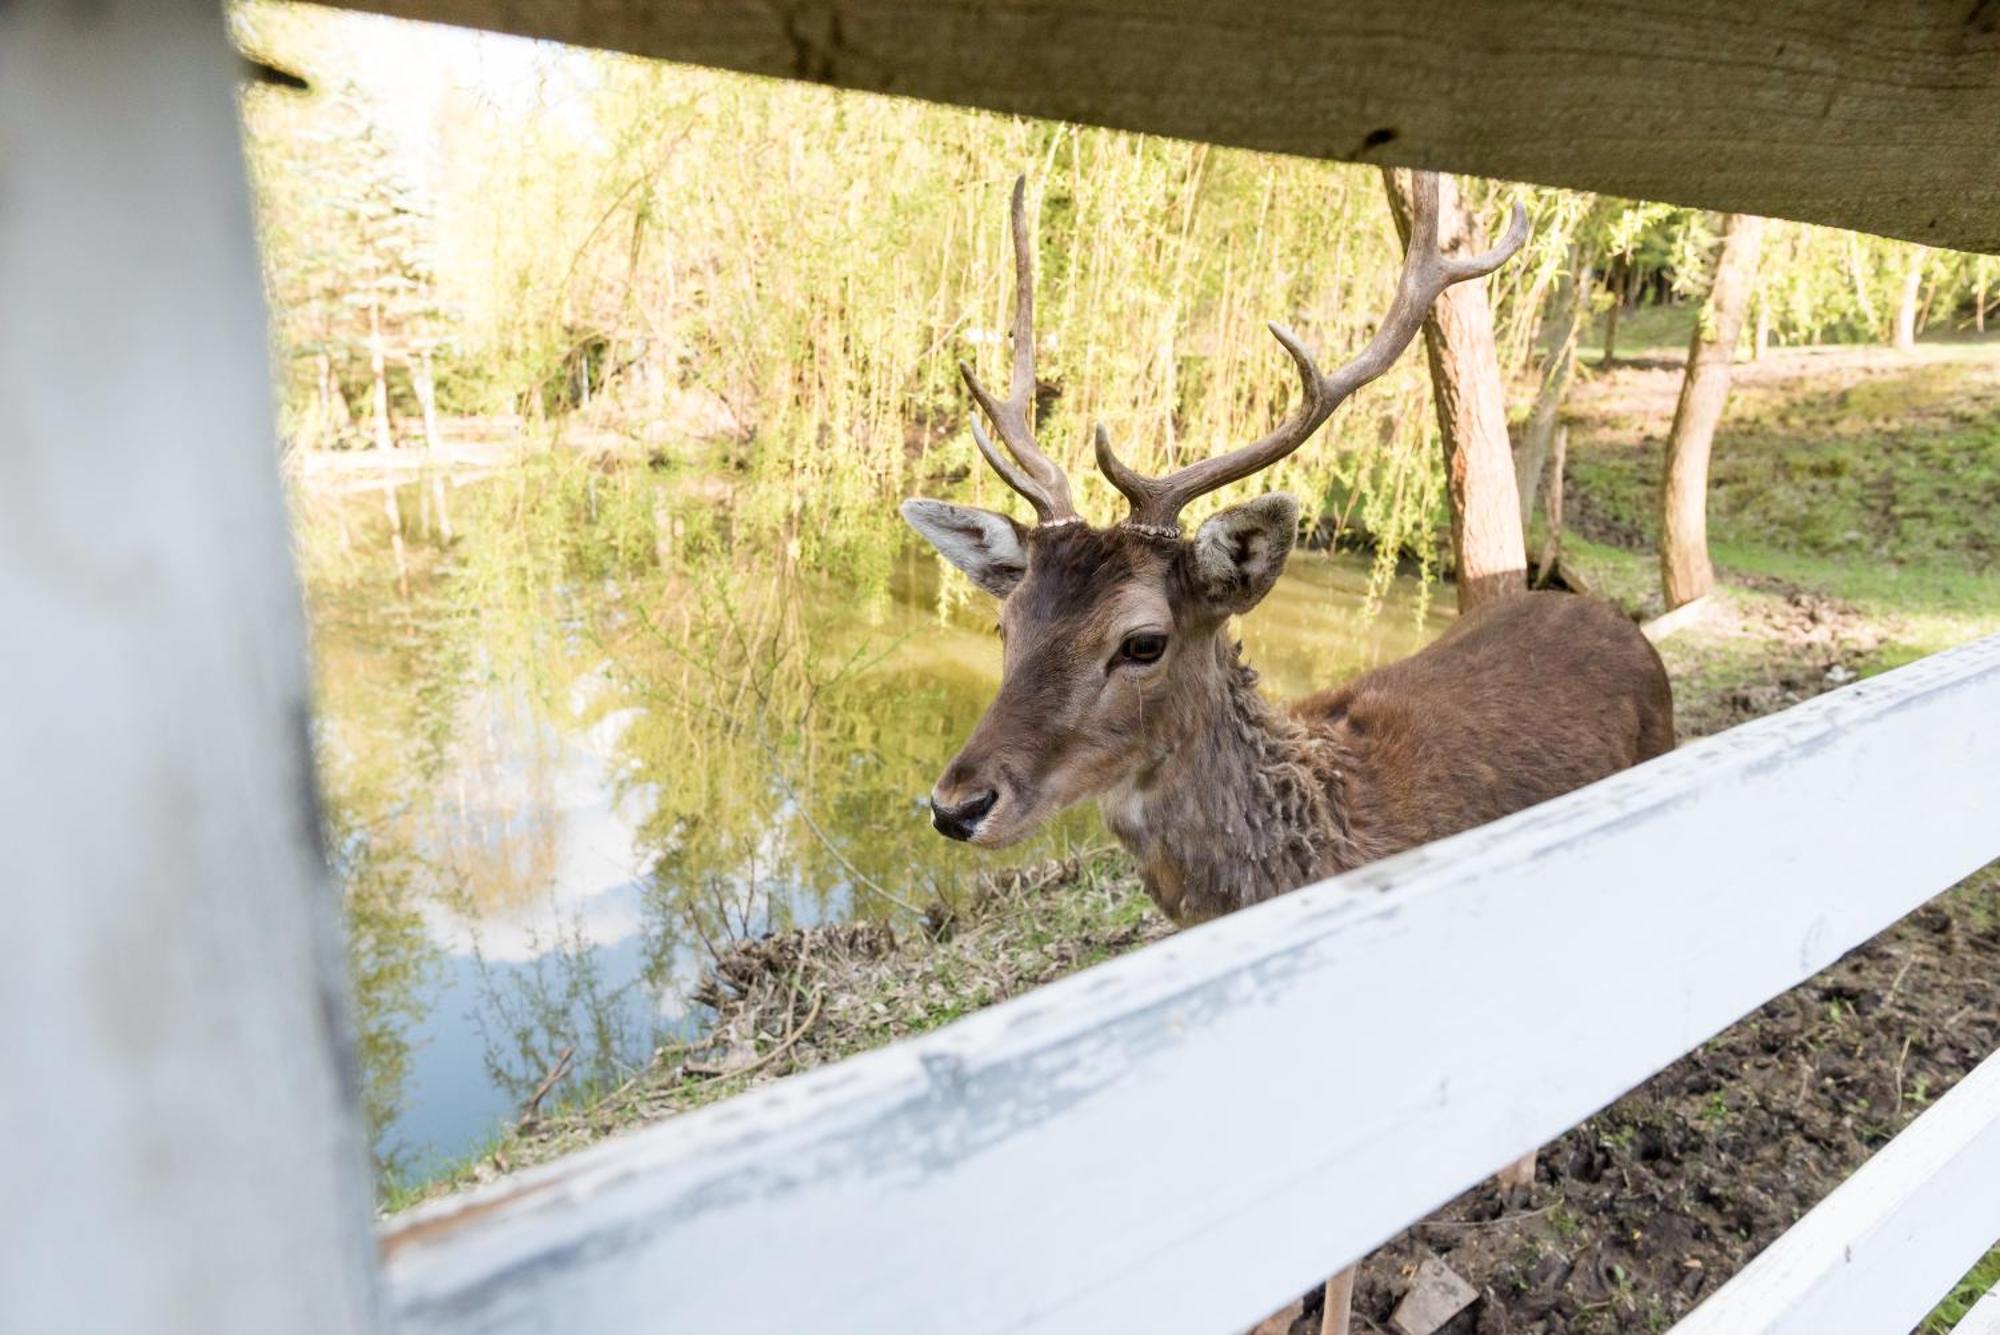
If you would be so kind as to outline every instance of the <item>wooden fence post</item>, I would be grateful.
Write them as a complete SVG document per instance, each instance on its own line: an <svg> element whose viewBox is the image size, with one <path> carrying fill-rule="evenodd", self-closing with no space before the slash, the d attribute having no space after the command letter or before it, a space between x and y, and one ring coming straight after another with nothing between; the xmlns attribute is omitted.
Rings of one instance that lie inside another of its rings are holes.
<svg viewBox="0 0 2000 1335"><path fill-rule="evenodd" d="M272 427L264 315L233 98L236 73L217 0L17 0L0 6L0 886L8 937L0 965L0 1202L0 1329L173 1335L367 1331L377 1314L367 1180L335 902L319 847L299 594L293 577Z"/></svg>

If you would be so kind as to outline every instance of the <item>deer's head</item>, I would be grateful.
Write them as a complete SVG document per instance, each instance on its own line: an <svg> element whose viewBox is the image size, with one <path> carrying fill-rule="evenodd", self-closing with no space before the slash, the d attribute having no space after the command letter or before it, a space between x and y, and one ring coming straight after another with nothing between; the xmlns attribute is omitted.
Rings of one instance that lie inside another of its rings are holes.
<svg viewBox="0 0 2000 1335"><path fill-rule="evenodd" d="M1184 750L1224 699L1234 658L1225 631L1231 617L1252 609L1276 582L1295 537L1298 504L1279 492L1216 512L1185 538L1179 515L1193 499L1266 468L1296 450L1354 390L1383 373L1415 336L1437 295L1450 284L1489 273L1519 248L1526 235L1526 216L1517 208L1507 238L1486 254L1449 258L1439 251L1436 178L1417 172L1409 242L1396 295L1375 336L1354 360L1326 375L1288 329L1270 326L1298 369L1303 393L1295 412L1263 439L1156 479L1140 475L1118 460L1101 425L1095 432L1095 462L1131 506L1127 519L1109 528L1092 528L1075 512L1066 475L1036 444L1029 420L1035 388L1030 247L1025 221L1025 182L1015 182L1011 215L1016 265L1012 385L1005 400L992 396L967 367L961 369L973 397L1007 449L1004 456L975 419L971 430L984 459L1037 512L1033 528L993 511L924 499L905 501L901 513L944 557L1000 602L1004 673L998 696L938 781L931 798L934 826L949 836L993 848L1015 842L1065 807L1125 783L1143 784L1160 765L1201 763Z"/></svg>

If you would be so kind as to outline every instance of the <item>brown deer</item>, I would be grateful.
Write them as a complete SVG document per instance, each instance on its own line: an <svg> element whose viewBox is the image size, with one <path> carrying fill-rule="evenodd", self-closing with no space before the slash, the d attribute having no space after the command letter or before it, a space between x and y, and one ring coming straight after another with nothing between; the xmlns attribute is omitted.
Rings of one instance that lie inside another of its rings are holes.
<svg viewBox="0 0 2000 1335"><path fill-rule="evenodd" d="M1518 206L1505 240L1486 253L1458 258L1439 250L1436 177L1418 172L1408 245L1395 298L1373 338L1354 360L1325 375L1293 334L1271 325L1301 376L1302 402L1264 439L1153 479L1121 463L1101 426L1095 432L1096 464L1132 507L1122 523L1097 529L1077 515L1064 472L1036 445L1029 419L1034 394L1033 283L1022 181L1011 200L1016 282L1011 393L998 400L963 366L966 384L1008 451L1004 457L975 419L973 439L990 466L1036 510L1032 529L996 512L930 500L906 500L901 513L941 554L1002 603L1003 677L997 697L932 791L932 824L947 836L991 848L1016 842L1066 806L1096 796L1106 824L1133 856L1148 894L1177 925L1196 923L1530 806L1672 749L1671 689L1661 660L1634 624L1609 605L1569 593L1521 593L1471 611L1414 657L1282 706L1265 700L1227 629L1273 587L1296 536L1298 503L1274 493L1217 512L1184 537L1179 515L1193 499L1266 468L1299 448L1356 389L1382 374L1407 347L1445 287L1489 274L1521 247L1527 222ZM1345 1275L1329 1284L1328 1329L1345 1328Z"/></svg>

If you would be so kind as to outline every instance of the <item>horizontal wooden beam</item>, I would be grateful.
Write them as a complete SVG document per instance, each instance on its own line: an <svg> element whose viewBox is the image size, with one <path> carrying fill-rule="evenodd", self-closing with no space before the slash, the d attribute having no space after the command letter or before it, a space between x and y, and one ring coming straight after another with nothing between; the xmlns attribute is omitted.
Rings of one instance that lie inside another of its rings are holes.
<svg viewBox="0 0 2000 1335"><path fill-rule="evenodd" d="M1818 1335L1838 1331L1904 1331L1915 1327L1950 1287L2000 1237L2000 1054L1978 1067L1674 1329L1671 1335ZM2000 1330L2000 1305L1990 1314ZM1961 1333L1980 1329L1961 1323Z"/></svg>
<svg viewBox="0 0 2000 1335"><path fill-rule="evenodd" d="M1772 996L1808 977L2000 851L2000 635L1710 738L1565 798L1185 933L915 1039L647 1129L414 1216L385 1237L391 1294L402 1332L679 1330L933 1332L1188 1332L1240 1329L1523 1152L1546 1142Z"/></svg>
<svg viewBox="0 0 2000 1335"><path fill-rule="evenodd" d="M1020 0L337 0L354 7L756 73L1306 156L1432 168L1823 223L1969 250L2000 250L2000 5L1996 0L1757 0L1654 0L1642 5L1526 0L1100 0L1087 6Z"/></svg>

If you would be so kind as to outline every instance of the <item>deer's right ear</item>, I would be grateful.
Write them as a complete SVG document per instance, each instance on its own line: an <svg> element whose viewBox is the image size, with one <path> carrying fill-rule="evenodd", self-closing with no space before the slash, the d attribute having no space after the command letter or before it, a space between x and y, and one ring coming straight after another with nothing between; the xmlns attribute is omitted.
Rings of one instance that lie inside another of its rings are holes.
<svg viewBox="0 0 2000 1335"><path fill-rule="evenodd" d="M1004 600L1023 577L1028 565L1024 530L1012 519L996 512L928 499L909 499L900 504L900 513L944 558L966 574L978 587Z"/></svg>

